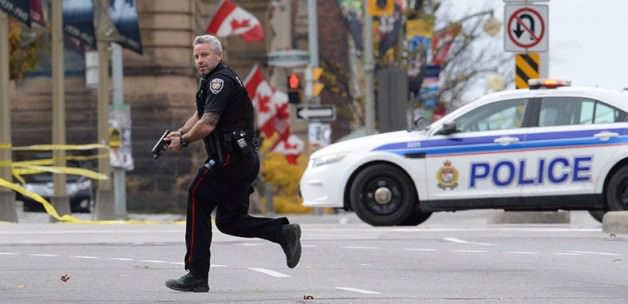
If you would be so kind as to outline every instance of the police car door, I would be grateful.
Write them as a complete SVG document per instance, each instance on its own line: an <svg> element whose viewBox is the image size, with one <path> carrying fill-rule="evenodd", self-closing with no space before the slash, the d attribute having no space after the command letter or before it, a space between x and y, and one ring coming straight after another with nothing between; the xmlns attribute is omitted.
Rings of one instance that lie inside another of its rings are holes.
<svg viewBox="0 0 628 304"><path fill-rule="evenodd" d="M588 194L593 193L598 178L605 178L598 175L617 150L617 146L612 144L623 131L618 131L618 127L615 123L625 119L623 112L609 105L594 99L583 97L556 97L543 97L539 101L538 127L529 129L524 155L525 161L525 169L523 183L524 196L546 196ZM626 129L624 124L621 129Z"/></svg>
<svg viewBox="0 0 628 304"><path fill-rule="evenodd" d="M430 146L426 152L426 163L429 200L436 200L439 207L445 207L449 204L453 207L462 205L469 207L489 207L503 202L502 198L511 198L517 202L520 195L520 186L518 182L517 169L522 158L521 146L525 138L525 129L522 128L524 115L528 101L525 97L520 99L501 100L482 105L453 118L447 116L445 124L455 121L456 131L448 135L438 134L443 132L437 130L429 144Z"/></svg>

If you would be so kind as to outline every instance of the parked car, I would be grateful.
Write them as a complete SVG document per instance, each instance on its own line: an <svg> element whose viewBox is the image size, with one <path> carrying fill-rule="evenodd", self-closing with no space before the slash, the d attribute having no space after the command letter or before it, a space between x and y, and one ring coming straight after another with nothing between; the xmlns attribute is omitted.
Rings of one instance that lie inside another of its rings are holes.
<svg viewBox="0 0 628 304"><path fill-rule="evenodd" d="M74 175L66 175L66 193L70 202L70 209L72 213L88 213L92 211L94 203L94 189L95 183L87 177ZM48 172L23 176L26 182L22 187L29 191L34 192L40 195L50 202L50 199L53 194L53 174ZM16 192L16 201L23 201L23 211L44 211L43 205L35 201L29 197L26 197ZM67 160L67 167L85 168L81 162L73 160Z"/></svg>
<svg viewBox="0 0 628 304"><path fill-rule="evenodd" d="M461 107L421 130L400 131L369 136L336 143L314 152L300 181L300 191L305 206L342 208L355 211L362 220L372 225L417 225L426 220L432 212L474 209L497 209L521 211L587 210L600 222L605 211L628 210L628 92L596 88L569 87L566 81L536 80L531 82L531 88L493 93Z"/></svg>

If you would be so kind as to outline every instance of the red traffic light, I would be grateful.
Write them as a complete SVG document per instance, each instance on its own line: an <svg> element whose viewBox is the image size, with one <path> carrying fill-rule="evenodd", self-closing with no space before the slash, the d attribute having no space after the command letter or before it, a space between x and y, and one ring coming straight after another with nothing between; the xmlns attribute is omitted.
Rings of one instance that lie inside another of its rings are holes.
<svg viewBox="0 0 628 304"><path fill-rule="evenodd" d="M300 76L295 73L293 73L289 75L288 80L288 85L290 90L296 90L300 89Z"/></svg>

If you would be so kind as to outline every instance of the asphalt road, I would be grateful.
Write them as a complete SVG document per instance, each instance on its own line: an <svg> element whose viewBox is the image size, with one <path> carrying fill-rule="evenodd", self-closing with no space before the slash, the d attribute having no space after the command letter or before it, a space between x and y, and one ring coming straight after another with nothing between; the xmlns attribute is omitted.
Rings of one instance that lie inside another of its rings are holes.
<svg viewBox="0 0 628 304"><path fill-rule="evenodd" d="M181 293L166 289L163 281L183 274L184 226L171 223L172 218L156 218L169 222L154 224L47 224L47 218L36 214L22 214L23 221L17 224L0 224L0 303L448 303L603 303L628 303L628 235L609 236L586 212L573 212L570 224L532 224L500 225L486 224L488 210L455 213L438 213L418 227L371 227L361 222L352 214L317 216L291 216L292 221L301 223L303 232L303 256L297 268L288 269L280 246L262 240L235 238L215 231L212 252L209 293Z"/></svg>

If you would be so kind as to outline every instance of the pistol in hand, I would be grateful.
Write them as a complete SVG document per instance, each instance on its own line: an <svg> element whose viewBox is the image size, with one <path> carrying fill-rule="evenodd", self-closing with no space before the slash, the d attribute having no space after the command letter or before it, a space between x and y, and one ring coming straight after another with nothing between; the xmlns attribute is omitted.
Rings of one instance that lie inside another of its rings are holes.
<svg viewBox="0 0 628 304"><path fill-rule="evenodd" d="M166 130L157 142L153 147L151 151L154 159L158 159L161 155L163 151L165 151L170 143L170 141L166 140L165 141L166 136L171 132L168 130Z"/></svg>

